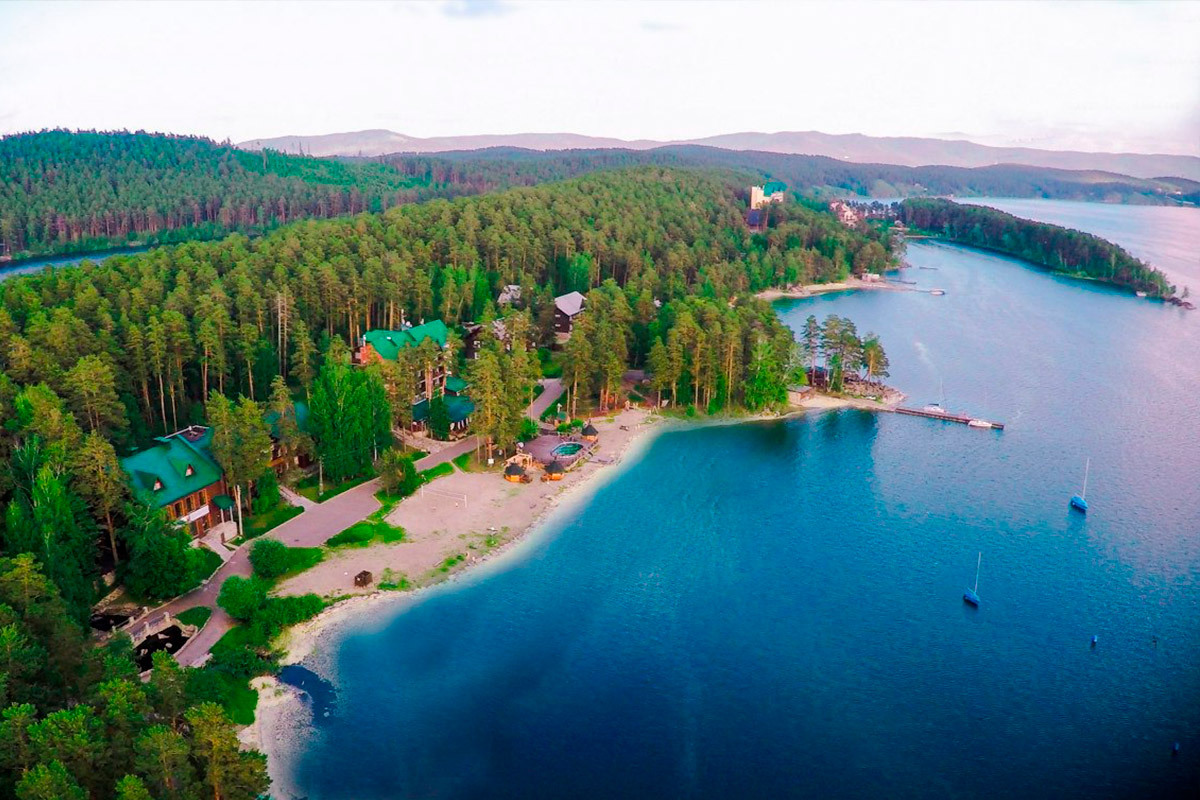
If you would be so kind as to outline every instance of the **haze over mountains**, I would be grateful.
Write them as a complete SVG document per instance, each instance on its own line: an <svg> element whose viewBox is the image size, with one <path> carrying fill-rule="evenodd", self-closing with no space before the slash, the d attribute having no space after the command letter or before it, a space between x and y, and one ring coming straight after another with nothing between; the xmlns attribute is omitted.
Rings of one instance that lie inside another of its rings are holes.
<svg viewBox="0 0 1200 800"><path fill-rule="evenodd" d="M793 154L821 155L859 163L878 163L911 166L941 165L975 167L1006 163L1074 170L1098 170L1143 178L1171 176L1200 180L1200 157L1183 155L1064 151L982 145L970 141L911 137L873 137L860 134L833 135L813 131L768 133L746 132L675 141L631 140L566 133L537 133L453 136L421 138L381 129L310 136L287 136L251 140L239 143L240 148L273 150L317 156L375 156L396 153L433 153L503 147L548 150L615 148L645 150L669 145L696 144L728 149Z"/></svg>

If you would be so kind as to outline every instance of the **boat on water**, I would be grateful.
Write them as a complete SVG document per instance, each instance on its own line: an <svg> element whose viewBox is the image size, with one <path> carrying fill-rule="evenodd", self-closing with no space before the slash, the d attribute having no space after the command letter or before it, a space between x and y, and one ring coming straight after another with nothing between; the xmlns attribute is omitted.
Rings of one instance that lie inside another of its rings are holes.
<svg viewBox="0 0 1200 800"><path fill-rule="evenodd" d="M945 291L941 289L935 288L930 291L930 295L939 296L945 295Z"/></svg>
<svg viewBox="0 0 1200 800"><path fill-rule="evenodd" d="M1088 504L1086 500L1086 491L1090 466L1090 457L1085 464L1085 474L1082 489L1080 493L1071 497L1070 502L1070 507L1083 513L1088 512Z"/></svg>
<svg viewBox="0 0 1200 800"><path fill-rule="evenodd" d="M1144 298L1148 296L1146 292L1144 291L1137 291L1136 293L1135 291L1135 296L1140 298Z"/></svg>
<svg viewBox="0 0 1200 800"><path fill-rule="evenodd" d="M974 588L967 588L963 594L963 601L977 608L980 604L980 599L977 593L981 560L981 551L977 560L977 570Z"/></svg>
<svg viewBox="0 0 1200 800"><path fill-rule="evenodd" d="M985 429L990 429L994 426L991 422L980 419L970 419L967 424L970 427Z"/></svg>
<svg viewBox="0 0 1200 800"><path fill-rule="evenodd" d="M945 399L944 386L944 382L940 382L940 397L939 401L927 403L922 410L928 413L941 414L946 413L944 406Z"/></svg>

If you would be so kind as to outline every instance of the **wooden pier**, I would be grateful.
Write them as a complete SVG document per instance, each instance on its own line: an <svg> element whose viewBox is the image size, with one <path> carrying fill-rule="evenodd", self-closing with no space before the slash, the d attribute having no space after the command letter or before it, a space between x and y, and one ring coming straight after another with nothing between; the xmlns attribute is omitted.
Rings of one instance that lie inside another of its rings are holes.
<svg viewBox="0 0 1200 800"><path fill-rule="evenodd" d="M945 411L911 408L899 406L893 409L895 413L935 419L967 425L974 427L1004 430L1004 423L985 420Z"/></svg>

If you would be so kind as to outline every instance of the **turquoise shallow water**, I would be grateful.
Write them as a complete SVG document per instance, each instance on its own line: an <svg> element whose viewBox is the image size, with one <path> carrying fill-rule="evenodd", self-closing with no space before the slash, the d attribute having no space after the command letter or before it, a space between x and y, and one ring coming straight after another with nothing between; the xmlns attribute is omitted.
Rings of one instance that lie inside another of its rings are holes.
<svg viewBox="0 0 1200 800"><path fill-rule="evenodd" d="M942 298L915 292L862 292L778 305L785 321L798 326L807 314L841 313L883 336L893 364L892 381L920 404L945 393L947 405L1008 422L1004 433L899 416L848 411L779 422L687 429L667 434L583 508L558 520L521 561L483 579L431 593L410 610L377 617L331 639L308 666L336 681L317 695L321 705L294 778L309 798L494 797L1108 797L1193 796L1200 773L1200 316L1049 276L1010 261L950 246L913 243L907 279L948 291ZM1088 517L1067 511L1087 457L1092 459ZM979 611L960 601L982 550Z"/></svg>

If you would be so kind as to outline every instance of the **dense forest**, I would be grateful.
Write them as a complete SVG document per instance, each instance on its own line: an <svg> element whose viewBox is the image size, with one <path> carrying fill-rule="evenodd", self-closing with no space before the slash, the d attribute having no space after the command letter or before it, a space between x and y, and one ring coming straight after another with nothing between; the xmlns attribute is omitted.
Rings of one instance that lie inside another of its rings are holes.
<svg viewBox="0 0 1200 800"><path fill-rule="evenodd" d="M413 179L386 165L245 152L201 138L130 133L46 131L0 138L0 259L93 251L131 243L161 243L215 238L233 231L256 232L300 218L337 216L384 209L415 200L463 193L431 179Z"/></svg>
<svg viewBox="0 0 1200 800"><path fill-rule="evenodd" d="M993 250L1025 260L1053 271L1091 279L1164 298L1172 297L1174 290L1163 273L1134 257L1121 247L1094 235L1049 224L1027 220L984 206L964 205L941 199L910 199L894 205L892 212L899 220L916 231L924 232L962 244Z"/></svg>
<svg viewBox="0 0 1200 800"><path fill-rule="evenodd" d="M973 168L941 166L912 167L848 162L828 157L749 151L738 151L694 145L664 147L646 151L610 150L585 150L540 152L510 148L444 153L433 156L389 156L382 159L416 179L443 168L446 161L459 166L461 180L482 181L492 187L567 178L597 169L653 164L665 166L696 166L729 169L781 180L800 193L813 198L852 197L864 198L939 195L1052 198L1087 201L1155 204L1174 203L1197 191L1197 182L1173 178L1142 179L1109 173L1061 170L1012 164Z"/></svg>
<svg viewBox="0 0 1200 800"><path fill-rule="evenodd" d="M1149 203L1172 202L1196 190L1196 183L1167 178L1146 180L1105 173L1075 172L1005 164L976 169L855 164L825 157L728 150L698 146L665 147L649 151L599 150L536 152L510 148L423 156L396 155L373 159L321 159L271 152L248 152L198 137L120 132L73 132L54 130L0 138L0 261L42 255L90 252L135 243L163 243L213 239L235 231L253 235L300 218L350 215L432 198L449 198L566 179L601 170L645 166L722 168L746 174L745 182L771 177L781 179L805 196L823 198L835 196L884 197L935 194L981 195Z"/></svg>

